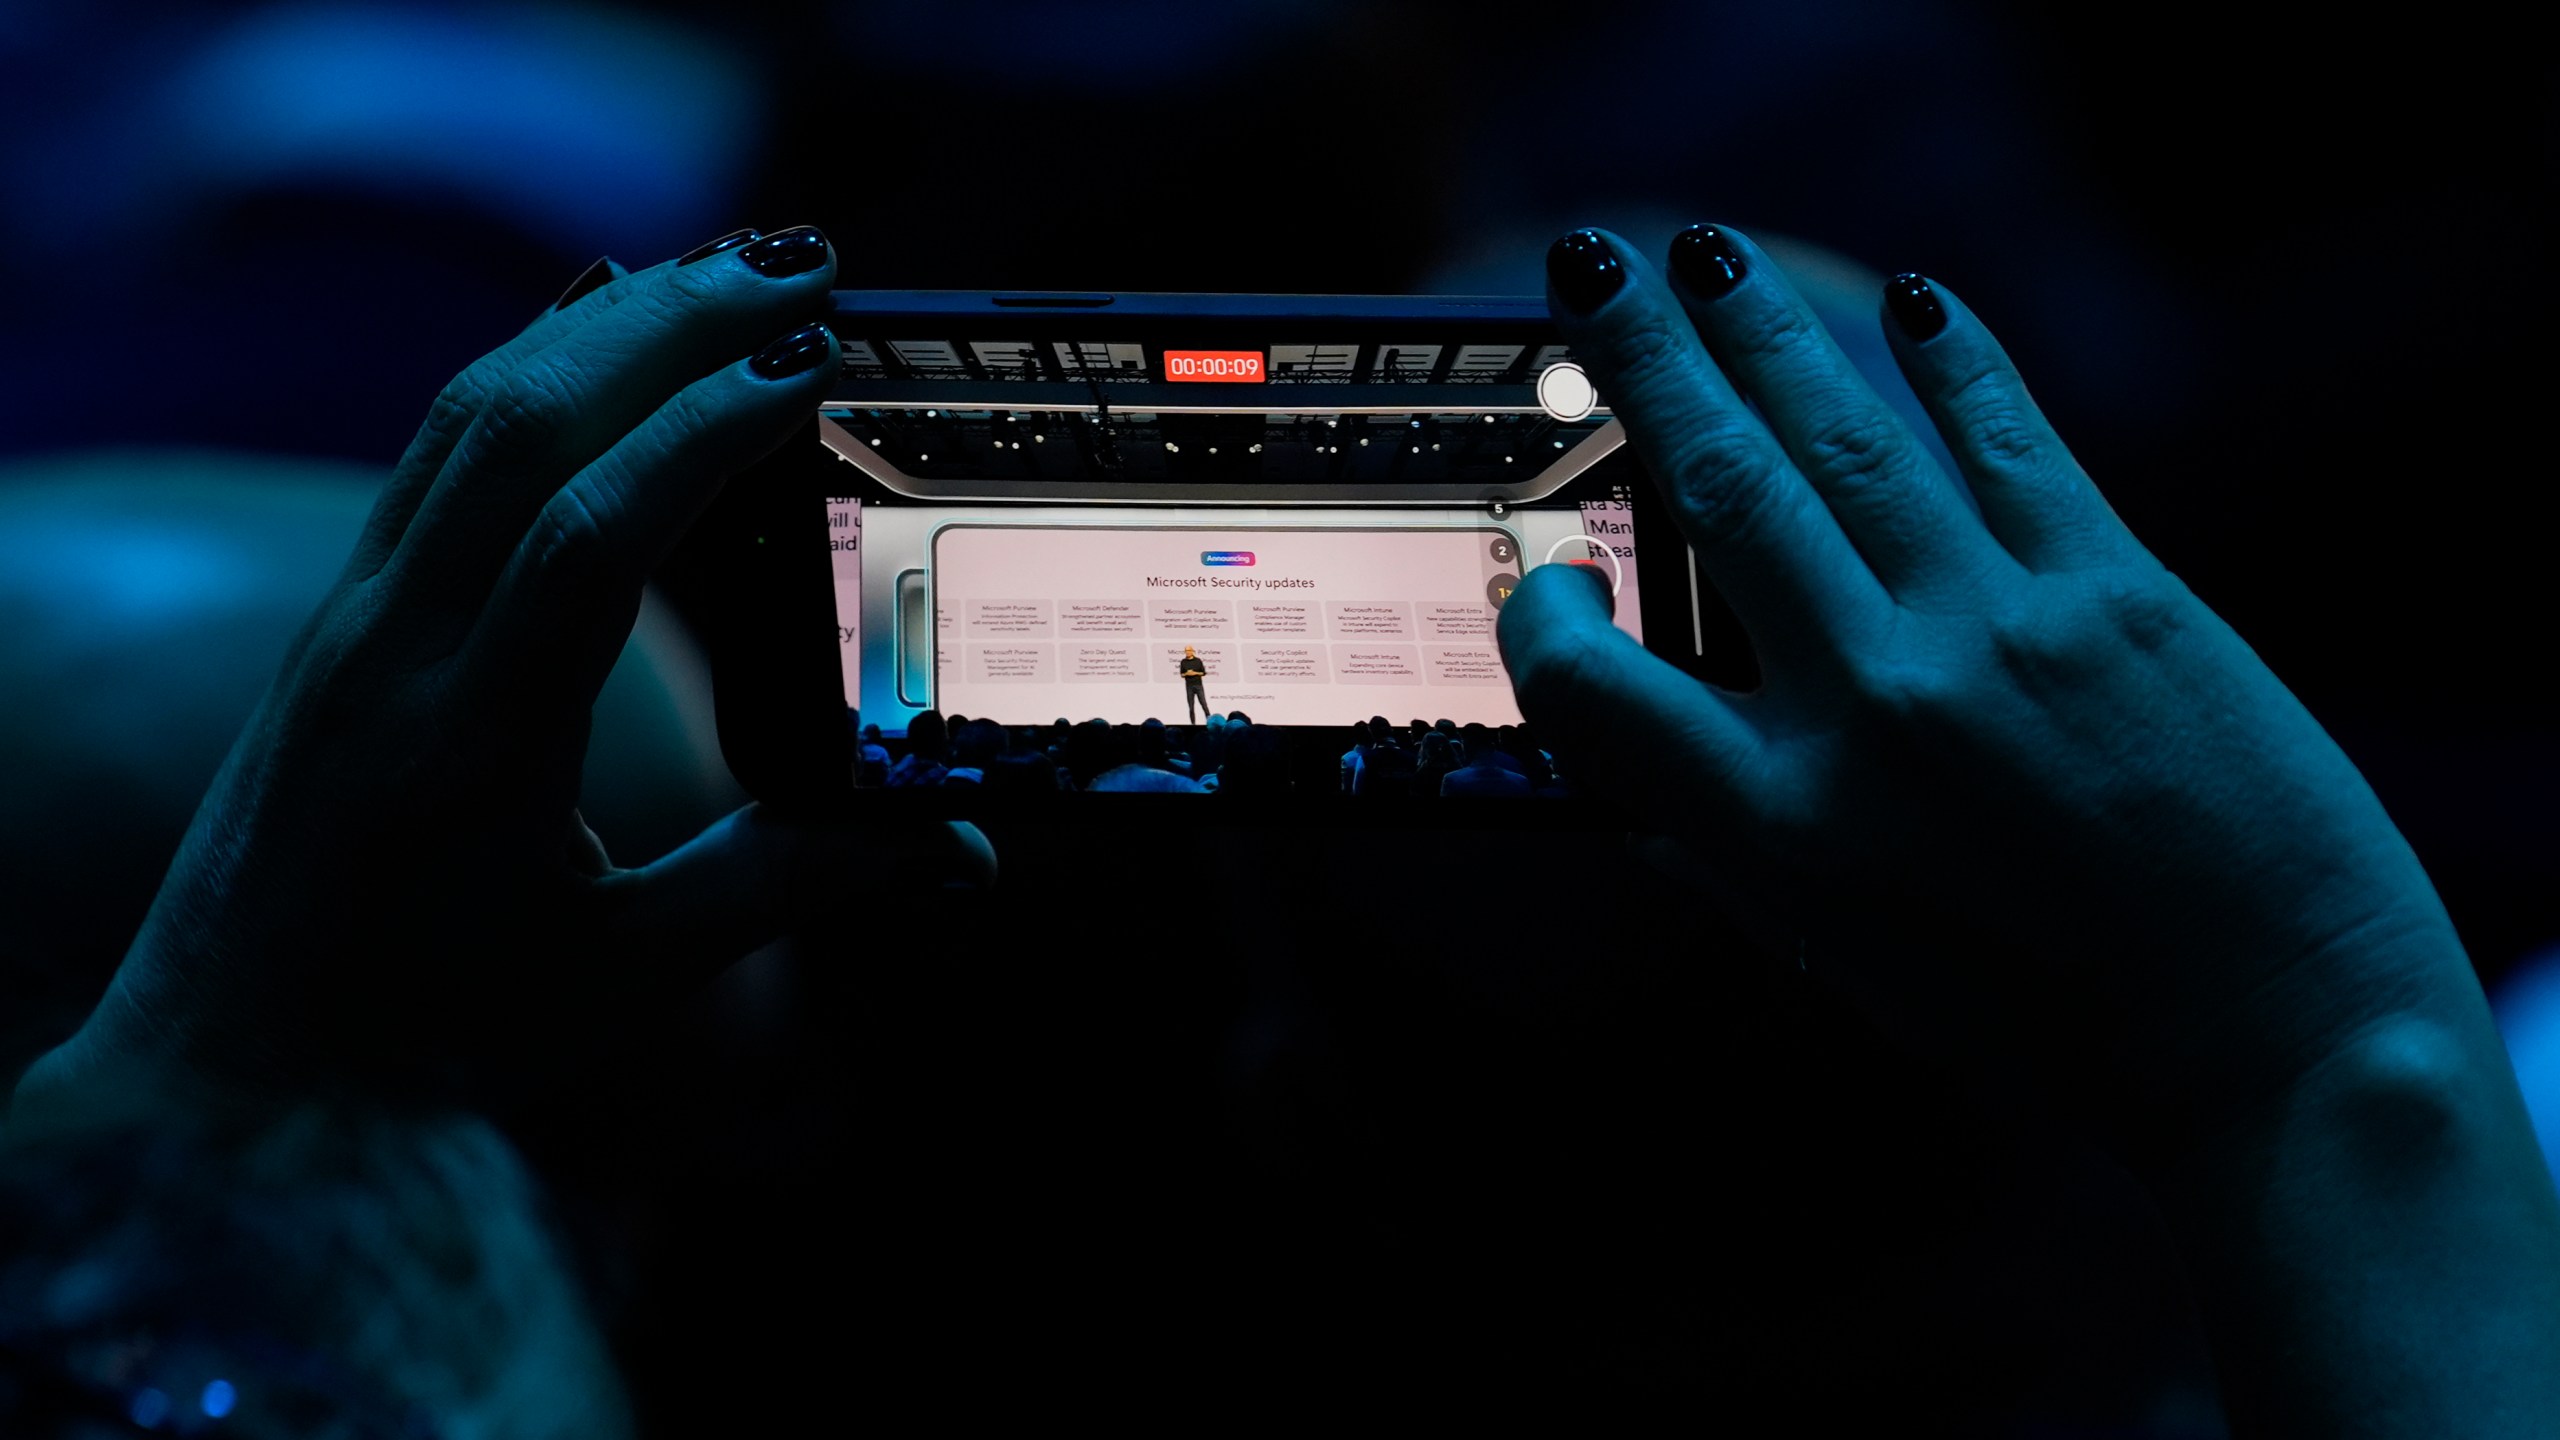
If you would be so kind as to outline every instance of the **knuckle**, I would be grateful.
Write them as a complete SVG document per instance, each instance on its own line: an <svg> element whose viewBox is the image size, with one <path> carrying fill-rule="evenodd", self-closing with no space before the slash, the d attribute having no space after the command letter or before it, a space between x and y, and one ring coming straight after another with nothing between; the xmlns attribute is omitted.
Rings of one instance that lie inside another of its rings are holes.
<svg viewBox="0 0 2560 1440"><path fill-rule="evenodd" d="M722 416L720 408L701 393L699 387L689 387L672 396L660 409L657 425L652 427L660 432L658 449L661 454L674 457L699 451L718 430Z"/></svg>
<svg viewBox="0 0 2560 1440"><path fill-rule="evenodd" d="M2013 412L1979 418L1967 427L1971 448L1983 462L2000 469L2016 469L2038 464L2042 458L2043 446L2038 430Z"/></svg>
<svg viewBox="0 0 2560 1440"><path fill-rule="evenodd" d="M1717 405L1700 367L1704 359L1671 316L1650 313L1629 325L1614 342L1611 391L1617 412L1630 417L1630 427L1680 509L1706 533L1726 541L1749 543L1765 524L1791 478L1756 421L1738 409Z"/></svg>
<svg viewBox="0 0 2560 1440"><path fill-rule="evenodd" d="M1692 348L1669 315L1648 309L1624 325L1608 342L1609 390L1622 397L1625 407L1639 409L1676 401L1695 392L1697 378Z"/></svg>
<svg viewBox="0 0 2560 1440"><path fill-rule="evenodd" d="M1674 444L1667 466L1672 491L1681 509L1706 533L1724 541L1747 544L1757 538L1767 524L1789 477L1776 469L1752 438L1733 425L1710 425L1683 435Z"/></svg>
<svg viewBox="0 0 2560 1440"><path fill-rule="evenodd" d="M426 428L431 432L455 434L466 428L477 417L508 374L508 367L497 352L475 361L447 382L430 407Z"/></svg>
<svg viewBox="0 0 2560 1440"><path fill-rule="evenodd" d="M1962 442L1984 461L1999 467L2017 467L2040 461L2046 448L2044 428L2032 418L2021 398L1998 372L1985 370L1954 388L1947 403Z"/></svg>
<svg viewBox="0 0 2560 1440"><path fill-rule="evenodd" d="M2192 624L2194 599L2182 584L2164 571L2151 575L2108 570L2095 578L2096 603L2115 636L2139 654L2154 655L2177 643Z"/></svg>
<svg viewBox="0 0 2560 1440"><path fill-rule="evenodd" d="M2012 686L2029 694L2052 694L2086 686L2130 658L2155 654L2176 643L2192 623L2191 596L2170 576L2113 571L2037 584L1987 618L1981 633L1995 670Z"/></svg>
<svg viewBox="0 0 2560 1440"><path fill-rule="evenodd" d="M1946 630L1903 613L1888 627L1849 651L1844 677L1856 711L1885 718L1891 731L1940 728L1964 709L1968 699L1963 693L1968 657L1950 643Z"/></svg>
<svg viewBox="0 0 2560 1440"><path fill-rule="evenodd" d="M1927 656L1896 653L1889 657L1872 658L1851 667L1851 683L1868 708L1890 717L1899 726L1929 727L1960 709L1959 685L1951 669Z"/></svg>
<svg viewBox="0 0 2560 1440"><path fill-rule="evenodd" d="M2073 607L2030 592L2028 596L2001 607L1984 626L1984 639L1997 673L2013 686L2034 695L2077 686L2089 674L2091 653Z"/></svg>
<svg viewBox="0 0 2560 1440"><path fill-rule="evenodd" d="M1838 495L1856 494L1890 478L1896 472L1901 451L1899 427L1886 415L1850 411L1826 417L1805 436L1801 448L1807 472L1827 482L1827 489Z"/></svg>
<svg viewBox="0 0 2560 1440"><path fill-rule="evenodd" d="M627 306L627 314L652 336L661 336L698 322L706 312L719 306L732 288L718 273L722 267L705 265L671 271L662 277L660 283L634 295Z"/></svg>
<svg viewBox="0 0 2560 1440"><path fill-rule="evenodd" d="M713 302L731 287L728 277L732 270L730 266L698 265L674 269L663 273L663 283L650 293L659 305L699 305Z"/></svg>
<svg viewBox="0 0 2560 1440"><path fill-rule="evenodd" d="M619 306L644 289L647 283L645 275L627 274L607 282L591 298L597 311L602 312Z"/></svg>
<svg viewBox="0 0 2560 1440"><path fill-rule="evenodd" d="M581 590L606 574L609 568L608 519L602 499L579 482L560 489L543 507L525 541L531 569L544 589L556 592Z"/></svg>
<svg viewBox="0 0 2560 1440"><path fill-rule="evenodd" d="M1736 318L1731 324L1716 331L1719 342L1733 351L1737 360L1766 361L1786 354L1814 340L1815 323L1810 315L1790 305L1775 305L1759 312Z"/></svg>
<svg viewBox="0 0 2560 1440"><path fill-rule="evenodd" d="M555 364L518 370L499 387L479 415L477 448L487 456L500 459L521 459L547 454L558 444L569 422L569 401Z"/></svg>
<svg viewBox="0 0 2560 1440"><path fill-rule="evenodd" d="M445 385L430 406L426 426L431 431L450 431L468 424L479 409L481 397L485 392L472 370L466 370Z"/></svg>

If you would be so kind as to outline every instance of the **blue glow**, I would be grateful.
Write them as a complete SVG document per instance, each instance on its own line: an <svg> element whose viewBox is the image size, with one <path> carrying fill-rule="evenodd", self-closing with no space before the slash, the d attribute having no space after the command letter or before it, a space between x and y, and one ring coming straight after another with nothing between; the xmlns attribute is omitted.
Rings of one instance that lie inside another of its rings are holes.
<svg viewBox="0 0 2560 1440"><path fill-rule="evenodd" d="M868 59L890 59L905 69L1001 76L1005 82L1056 85L1127 84L1158 86L1224 65L1296 27L1314 28L1341 7L1332 0L1231 0L1219 5L1197 5L1184 0L1105 0L1070 6L1024 0L875 0L836 8L839 34Z"/></svg>
<svg viewBox="0 0 2560 1440"><path fill-rule="evenodd" d="M727 222L766 107L747 66L713 34L587 5L495 7L343 3L228 7L244 13L169 41L146 77L121 81L57 124L66 141L0 157L0 232L39 246L53 233L163 223L210 196L217 201L257 187L327 184L432 204L464 196L583 256L603 247L643 255L679 250Z"/></svg>
<svg viewBox="0 0 2560 1440"><path fill-rule="evenodd" d="M134 1395L129 1407L129 1415L134 1424L145 1429L155 1429L170 1415L171 1407L168 1397L157 1388L145 1388Z"/></svg>
<svg viewBox="0 0 2560 1440"><path fill-rule="evenodd" d="M2492 998L2495 1017L2507 1047L2528 1112L2547 1163L2560 1178L2560 948L2534 955L2508 973Z"/></svg>
<svg viewBox="0 0 2560 1440"><path fill-rule="evenodd" d="M236 603L253 589L258 578L254 555L174 526L157 527L144 520L116 527L38 515L0 534L0 564L12 577L12 589L81 595L93 624L123 627L165 623L174 612L227 602Z"/></svg>
<svg viewBox="0 0 2560 1440"><path fill-rule="evenodd" d="M202 1413L211 1419L222 1419L231 1412L236 1402L236 1392L232 1383L219 1377L210 1381L204 1386L199 1402Z"/></svg>

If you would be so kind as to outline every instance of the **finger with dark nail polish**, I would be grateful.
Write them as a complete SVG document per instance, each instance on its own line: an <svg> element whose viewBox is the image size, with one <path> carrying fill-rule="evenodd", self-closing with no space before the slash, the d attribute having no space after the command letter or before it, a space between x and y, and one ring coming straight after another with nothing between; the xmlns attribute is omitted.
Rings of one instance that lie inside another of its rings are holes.
<svg viewBox="0 0 2560 1440"><path fill-rule="evenodd" d="M824 264L829 252L825 235L814 227L802 226L779 232L746 245L738 251L740 258L761 274L771 278L787 277L812 271Z"/></svg>
<svg viewBox="0 0 2560 1440"><path fill-rule="evenodd" d="M1677 233L1670 246L1670 267L1679 280L1699 299L1715 300L1731 292L1744 276L1744 261L1739 250L1728 236L1713 226L1700 223Z"/></svg>
<svg viewBox="0 0 2560 1440"><path fill-rule="evenodd" d="M1907 272L1893 277L1886 285L1887 306L1898 324L1913 342L1925 342L1940 333L1946 326L1947 316L1943 305L1926 278L1916 273Z"/></svg>
<svg viewBox="0 0 2560 1440"><path fill-rule="evenodd" d="M575 279L554 303L553 310L564 309L579 299L600 288L615 278L614 266L609 256L600 256Z"/></svg>
<svg viewBox="0 0 2560 1440"><path fill-rule="evenodd" d="M824 362L830 353L832 335L824 323L814 323L779 338L749 360L749 369L765 380L779 380L803 373Z"/></svg>
<svg viewBox="0 0 2560 1440"><path fill-rule="evenodd" d="M1563 236L1551 245L1546 261L1550 282L1560 299L1576 313L1588 314L1602 306L1623 287L1626 272L1607 242L1595 231L1583 228Z"/></svg>
<svg viewBox="0 0 2560 1440"><path fill-rule="evenodd" d="M686 253L676 262L679 268L693 264L712 256L762 238L760 230L750 227L740 229L706 243Z"/></svg>

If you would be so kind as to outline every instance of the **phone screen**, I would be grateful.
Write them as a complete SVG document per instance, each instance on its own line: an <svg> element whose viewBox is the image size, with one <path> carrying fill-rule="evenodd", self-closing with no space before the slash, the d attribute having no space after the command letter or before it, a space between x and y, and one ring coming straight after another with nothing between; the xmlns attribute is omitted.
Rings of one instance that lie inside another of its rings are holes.
<svg viewBox="0 0 2560 1440"><path fill-rule="evenodd" d="M826 505L844 702L854 721L894 743L927 714L1005 727L1008 751L1049 743L1067 727L1198 727L1212 715L1303 737L1310 752L1382 717L1426 789L1431 756L1455 762L1498 745L1543 784L1547 759L1523 725L1495 637L1499 612L1528 571L1551 563L1590 566L1611 586L1616 624L1643 642L1647 545L1620 432L1532 301L1444 302L1453 317L1356 314L1360 301L1302 300L1342 319L1154 316L1142 323L1076 315L947 320L929 295L865 336L878 304L840 317L846 374L820 416L821 439L846 465ZM1044 322L1073 339L906 338L896 330ZM1691 580L1675 536L1671 571L1653 574L1657 586Z"/></svg>
<svg viewBox="0 0 2560 1440"><path fill-rule="evenodd" d="M1494 637L1497 612L1527 569L1550 562L1592 565L1615 587L1617 623L1641 642L1640 560L1630 501L1605 495L1512 506L1498 523L1477 509L1305 509L919 505L849 495L827 501L845 703L893 734L925 708L1021 726L1098 718L1117 724L1188 723L1212 710L1278 726L1343 726L1375 716L1500 726L1521 721Z"/></svg>

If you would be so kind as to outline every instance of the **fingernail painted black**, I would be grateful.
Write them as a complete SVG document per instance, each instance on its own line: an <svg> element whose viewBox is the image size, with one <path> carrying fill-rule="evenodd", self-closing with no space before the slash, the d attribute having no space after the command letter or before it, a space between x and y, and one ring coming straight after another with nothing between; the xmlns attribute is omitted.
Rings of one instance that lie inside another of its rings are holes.
<svg viewBox="0 0 2560 1440"><path fill-rule="evenodd" d="M1737 286L1745 274L1743 258L1731 238L1710 224L1693 225L1675 235L1670 248L1670 266L1690 292L1706 300L1719 299Z"/></svg>
<svg viewBox="0 0 2560 1440"><path fill-rule="evenodd" d="M1926 278L1916 273L1905 272L1890 279L1886 287L1887 306L1906 335L1915 342L1925 342L1943 331L1948 320L1945 309Z"/></svg>
<svg viewBox="0 0 2560 1440"><path fill-rule="evenodd" d="M824 263L828 254L828 244L823 234L814 227L802 226L786 230L748 244L738 251L740 258L761 274L773 278L802 274L816 269Z"/></svg>
<svg viewBox="0 0 2560 1440"><path fill-rule="evenodd" d="M770 344L750 359L748 368L765 380L779 380L803 373L824 362L830 352L832 337L828 327L822 323L814 323L790 333Z"/></svg>
<svg viewBox="0 0 2560 1440"><path fill-rule="evenodd" d="M600 256L576 278L554 303L553 310L564 309L575 301L600 288L615 277L610 257Z"/></svg>
<svg viewBox="0 0 2560 1440"><path fill-rule="evenodd" d="M1595 231L1584 229L1569 233L1551 244L1546 261L1549 280L1560 298L1576 313L1589 314L1608 301L1624 284L1626 272L1606 241Z"/></svg>
<svg viewBox="0 0 2560 1440"><path fill-rule="evenodd" d="M717 254L761 238L761 232L751 227L741 229L704 244L686 253L676 262L679 268L693 264Z"/></svg>

